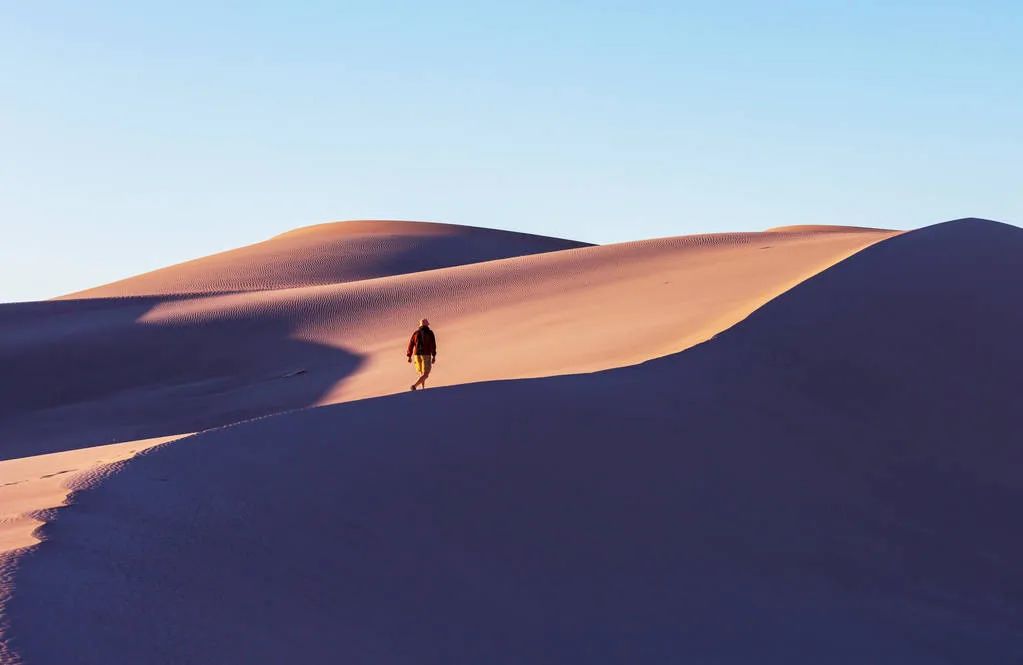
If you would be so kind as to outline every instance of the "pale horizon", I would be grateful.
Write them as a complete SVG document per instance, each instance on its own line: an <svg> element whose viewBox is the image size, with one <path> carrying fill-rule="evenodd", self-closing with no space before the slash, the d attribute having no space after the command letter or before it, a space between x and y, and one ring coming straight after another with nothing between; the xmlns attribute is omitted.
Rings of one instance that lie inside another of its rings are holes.
<svg viewBox="0 0 1023 665"><path fill-rule="evenodd" d="M722 7L669 3L624 8L596 2L572 7L431 5L370 8L319 2L247 8L245 13L188 2L167 7L61 3L11 4L0 10L4 161L0 209L5 241L0 250L0 302L44 299L265 239L296 227L339 219L413 219L505 229L598 243L798 224L827 224L909 229L970 215L1020 225L1023 212L1019 189L1023 9L1016 3L862 6L818 2L772 7L749 1Z"/></svg>

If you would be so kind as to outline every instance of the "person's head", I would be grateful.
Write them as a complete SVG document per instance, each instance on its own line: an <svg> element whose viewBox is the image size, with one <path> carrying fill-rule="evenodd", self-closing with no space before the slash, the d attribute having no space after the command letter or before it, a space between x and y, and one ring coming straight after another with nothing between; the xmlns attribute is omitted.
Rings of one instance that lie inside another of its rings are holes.
<svg viewBox="0 0 1023 665"><path fill-rule="evenodd" d="M420 326L423 327L428 327L429 323L428 319L424 318L420 320Z"/></svg>

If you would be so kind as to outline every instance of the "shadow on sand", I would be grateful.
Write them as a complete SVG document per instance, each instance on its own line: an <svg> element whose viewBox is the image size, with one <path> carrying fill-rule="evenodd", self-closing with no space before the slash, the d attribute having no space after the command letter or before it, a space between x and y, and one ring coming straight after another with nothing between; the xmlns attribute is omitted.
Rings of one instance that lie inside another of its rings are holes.
<svg viewBox="0 0 1023 665"><path fill-rule="evenodd" d="M346 351L291 338L287 322L276 317L198 320L176 325L141 323L143 315L174 297L68 300L0 305L0 365L3 369L0 398L0 460L116 442L196 431L311 404L360 365L360 357Z"/></svg>

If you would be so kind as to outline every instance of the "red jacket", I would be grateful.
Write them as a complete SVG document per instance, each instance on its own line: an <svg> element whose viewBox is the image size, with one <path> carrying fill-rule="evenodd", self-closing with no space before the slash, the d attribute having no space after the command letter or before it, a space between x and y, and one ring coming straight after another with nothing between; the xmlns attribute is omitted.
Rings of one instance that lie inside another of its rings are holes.
<svg viewBox="0 0 1023 665"><path fill-rule="evenodd" d="M407 348L407 356L415 355L432 356L436 356L437 352L435 333L428 327L424 326L417 329L412 335Z"/></svg>

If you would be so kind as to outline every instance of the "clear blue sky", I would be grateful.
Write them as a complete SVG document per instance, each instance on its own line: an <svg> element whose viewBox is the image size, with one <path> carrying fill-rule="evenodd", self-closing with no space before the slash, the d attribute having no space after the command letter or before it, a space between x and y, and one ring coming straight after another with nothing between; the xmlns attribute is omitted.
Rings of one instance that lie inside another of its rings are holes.
<svg viewBox="0 0 1023 665"><path fill-rule="evenodd" d="M532 2L81 2L0 0L0 301L39 299L266 238L297 226L349 217L434 220L527 231L600 242L800 223L852 224L910 228L967 215L1023 223L1023 2L936 1Z"/></svg>

